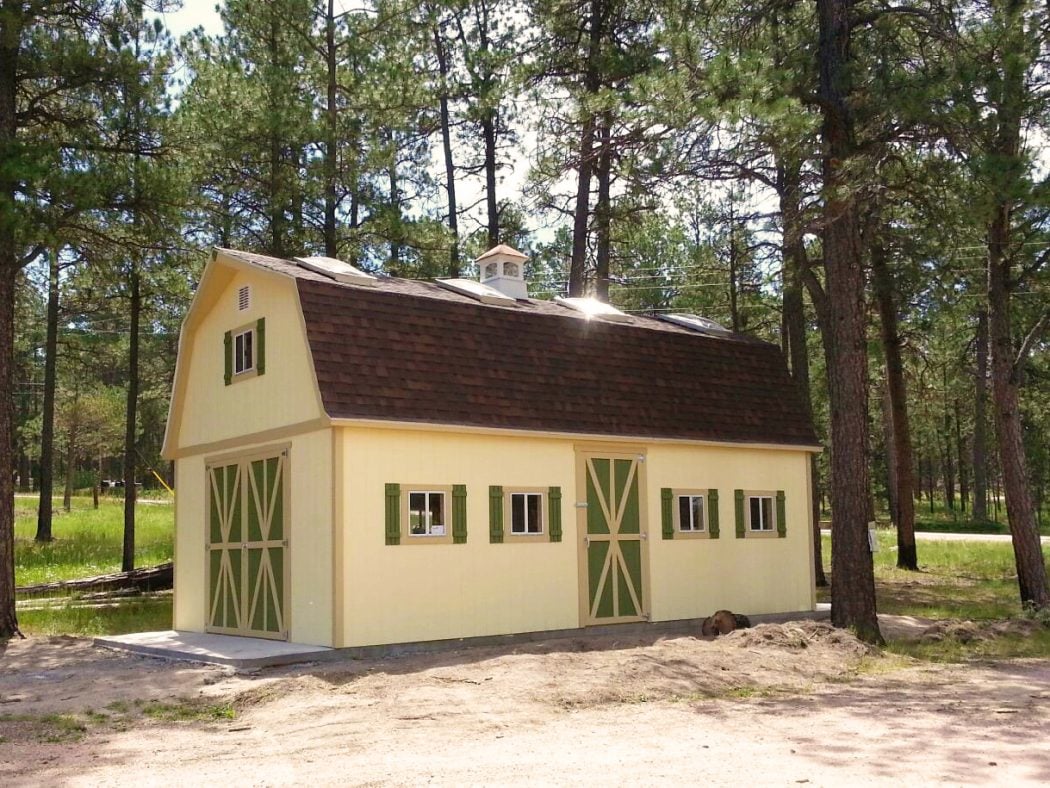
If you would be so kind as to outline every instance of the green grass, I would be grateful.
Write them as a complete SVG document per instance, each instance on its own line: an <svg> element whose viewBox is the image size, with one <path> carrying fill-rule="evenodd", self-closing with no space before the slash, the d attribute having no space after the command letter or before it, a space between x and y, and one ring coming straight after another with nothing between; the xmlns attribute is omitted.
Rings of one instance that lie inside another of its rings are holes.
<svg viewBox="0 0 1050 788"><path fill-rule="evenodd" d="M18 496L15 500L15 529L16 585L23 586L92 576L120 570L123 533L123 504L120 500L102 499L99 510L93 510L91 498L73 498L71 513L61 510L61 498L56 498L52 531L54 542L43 544L35 543L37 499ZM138 504L136 514L136 566L150 566L171 560L173 550L174 508L172 503Z"/></svg>
<svg viewBox="0 0 1050 788"><path fill-rule="evenodd" d="M217 704L209 704L199 700L177 699L170 703L155 701L149 702L143 705L141 711L146 716L159 721L172 722L194 722L199 721L206 722L230 720L236 718L236 712L232 705L227 703Z"/></svg>
<svg viewBox="0 0 1050 788"><path fill-rule="evenodd" d="M6 742L29 743L66 743L79 741L85 735L87 728L84 722L75 715L65 714L32 715L27 714L0 714L0 740Z"/></svg>
<svg viewBox="0 0 1050 788"><path fill-rule="evenodd" d="M68 605L32 610L18 610L19 626L25 634L40 636L65 635L96 636L124 634L134 632L172 630L172 598L170 594L127 599L108 607L78 607L73 599Z"/></svg>
<svg viewBox="0 0 1050 788"><path fill-rule="evenodd" d="M997 660L1017 658L1037 658L1044 659L1050 656L1050 628L1043 628L1028 636L1018 635L1005 635L993 639L964 642L951 638L933 642L922 642L902 640L894 640L887 643L886 650L892 653L931 662L952 663L964 662L972 660Z"/></svg>

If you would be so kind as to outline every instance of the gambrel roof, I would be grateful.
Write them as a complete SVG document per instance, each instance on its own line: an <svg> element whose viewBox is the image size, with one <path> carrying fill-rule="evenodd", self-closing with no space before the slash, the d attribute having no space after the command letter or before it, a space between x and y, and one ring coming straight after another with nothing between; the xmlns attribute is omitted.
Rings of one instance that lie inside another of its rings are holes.
<svg viewBox="0 0 1050 788"><path fill-rule="evenodd" d="M815 434L779 347L741 334L706 335L655 318L635 316L618 323L591 318L552 302L530 299L508 304L485 304L429 282L379 276L376 286L345 285L288 260L223 249L221 255L295 279L321 401L330 418L453 425L597 436L655 438L818 447Z"/></svg>

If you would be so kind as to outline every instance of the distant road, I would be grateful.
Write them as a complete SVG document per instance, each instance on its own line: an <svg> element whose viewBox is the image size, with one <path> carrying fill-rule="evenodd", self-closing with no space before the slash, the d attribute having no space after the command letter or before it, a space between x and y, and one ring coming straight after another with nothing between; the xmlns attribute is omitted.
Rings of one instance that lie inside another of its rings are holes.
<svg viewBox="0 0 1050 788"><path fill-rule="evenodd" d="M1009 534L960 533L942 532L932 532L916 531L916 541L965 541L988 542L1008 542L1012 539ZM1042 536L1041 541L1043 545L1050 544L1050 536ZM822 529L822 535L831 536L830 529Z"/></svg>

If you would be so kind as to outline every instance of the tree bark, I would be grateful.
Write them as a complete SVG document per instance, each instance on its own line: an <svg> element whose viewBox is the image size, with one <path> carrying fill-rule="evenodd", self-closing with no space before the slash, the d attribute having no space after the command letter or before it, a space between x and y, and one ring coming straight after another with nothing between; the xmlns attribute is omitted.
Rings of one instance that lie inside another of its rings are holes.
<svg viewBox="0 0 1050 788"><path fill-rule="evenodd" d="M484 147L487 215L487 228L489 248L493 248L500 243L500 219L498 207L497 182L497 138L496 125L497 119L495 110L487 109L482 119L482 130Z"/></svg>
<svg viewBox="0 0 1050 788"><path fill-rule="evenodd" d="M589 231L591 182L594 165L594 144L597 122L594 112L585 108L585 118L581 129L578 158L578 178L574 212L572 250L569 277L569 296L574 297L584 296L588 233ZM600 89L600 57L604 32L605 0L591 0L587 23L588 45L586 65L583 79L586 96L593 96Z"/></svg>
<svg viewBox="0 0 1050 788"><path fill-rule="evenodd" d="M891 405L888 386L883 386L881 401L881 416L883 432L883 442L886 459L886 479L887 507L895 528L899 522L899 504L897 494L897 457L894 442Z"/></svg>
<svg viewBox="0 0 1050 788"><path fill-rule="evenodd" d="M1027 467L1019 402L1020 370L1025 359L1018 357L1012 340L1010 306L1011 270L1010 249L1014 200L1025 172L1021 157L1022 114L1025 101L1026 58L1023 54L1025 4L1017 0L1010 0L1001 11L1006 32L1001 50L1001 84L996 111L996 137L990 152L995 162L993 188L994 208L989 222L987 278L992 389L994 413L1008 520L1014 550L1021 604L1042 609L1050 607L1050 589L1028 482Z"/></svg>
<svg viewBox="0 0 1050 788"><path fill-rule="evenodd" d="M918 571L914 508L915 488L914 459L907 405L907 393L901 349L902 345L892 277L882 245L877 243L871 249L873 283L880 320L881 337L886 365L886 386L890 406L895 468L895 497L897 508L895 519L898 549L897 567L914 571Z"/></svg>
<svg viewBox="0 0 1050 788"><path fill-rule="evenodd" d="M136 429L139 383L139 326L141 305L140 274L137 262L133 262L130 275L130 294L128 381L126 404L125 441L123 466L124 486L124 526L122 556L122 571L134 570L135 550L135 515L137 491L135 486L136 464Z"/></svg>
<svg viewBox="0 0 1050 788"><path fill-rule="evenodd" d="M595 297L599 300L607 303L609 299L609 288L611 241L611 189L612 171L611 130L612 120L611 113L605 112L602 117L599 135L599 155L597 165L598 191L595 213L597 234L595 284Z"/></svg>
<svg viewBox="0 0 1050 788"><path fill-rule="evenodd" d="M976 362L973 443L972 449L973 463L973 498L972 517L975 522L984 522L988 520L987 500L988 496L987 457L987 418L986 414L988 379L988 314L983 308L978 314L978 323L976 341Z"/></svg>
<svg viewBox="0 0 1050 788"><path fill-rule="evenodd" d="M49 275L47 313L46 318L45 363L41 441L38 515L35 542L51 542L52 537L54 471L54 433L57 354L57 335L59 304L59 265L57 248L49 253Z"/></svg>
<svg viewBox="0 0 1050 788"><path fill-rule="evenodd" d="M806 265L801 208L801 168L797 161L778 163L777 173L778 193L783 235L783 323L792 377L796 384L808 419L812 421L813 415L802 277L802 272ZM820 526L819 466L816 453L811 458L811 496L815 583L819 587L826 587L828 583L823 564L822 538Z"/></svg>
<svg viewBox="0 0 1050 788"><path fill-rule="evenodd" d="M832 623L837 627L852 627L860 639L870 642L882 642L877 616L872 556L869 548L867 512L871 501L867 458L867 366L866 311L864 307L865 275L862 267L859 228L850 173L857 153L851 109L850 2L846 0L817 0L820 37L818 59L820 76L819 89L822 118L824 197L824 251L828 301L830 346L828 373L831 418L832 522L833 565L832 580Z"/></svg>
<svg viewBox="0 0 1050 788"><path fill-rule="evenodd" d="M13 166L0 167L0 642L19 634L15 601L14 506L11 448L13 444L13 412L14 390L13 382L15 283L20 267L16 233L16 192L18 185ZM26 22L23 3L4 0L0 17L0 149L6 157L16 148L18 127L16 98L18 81L19 51Z"/></svg>
<svg viewBox="0 0 1050 788"><path fill-rule="evenodd" d="M968 507L969 491L969 473L966 461L967 452L961 425L961 409L958 397L954 401L954 423L956 447L957 452L960 507L961 511L965 513Z"/></svg>
<svg viewBox="0 0 1050 788"><path fill-rule="evenodd" d="M334 7L334 0L328 0L325 17L326 93L324 172L324 218L323 237L326 257L338 258L337 217L338 198L337 193L338 163L338 116L337 97L338 85L335 12Z"/></svg>
<svg viewBox="0 0 1050 788"><path fill-rule="evenodd" d="M458 214L455 185L455 169L453 157L448 99L448 82L449 72L445 47L441 37L440 25L435 24L433 31L433 38L439 69L440 88L439 103L439 110L446 185L448 212L448 225L451 237L448 272L449 278L458 278L460 269L458 227Z"/></svg>

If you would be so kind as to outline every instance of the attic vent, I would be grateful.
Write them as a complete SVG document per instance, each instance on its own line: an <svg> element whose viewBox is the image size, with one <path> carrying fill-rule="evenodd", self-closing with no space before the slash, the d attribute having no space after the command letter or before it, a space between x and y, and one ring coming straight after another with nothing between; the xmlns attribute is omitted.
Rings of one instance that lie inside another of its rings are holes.
<svg viewBox="0 0 1050 788"><path fill-rule="evenodd" d="M246 285L239 288L238 293L238 311L247 311L250 307L250 287Z"/></svg>
<svg viewBox="0 0 1050 788"><path fill-rule="evenodd" d="M558 296L554 300L561 305L578 312L582 313L588 318L598 318L613 322L625 322L630 320L630 316L610 305L591 297L571 297L567 298Z"/></svg>
<svg viewBox="0 0 1050 788"><path fill-rule="evenodd" d="M302 267L329 277L338 282L366 286L374 286L377 281L375 277L343 261L334 258L319 256L312 257L299 257L293 258L296 263Z"/></svg>
<svg viewBox="0 0 1050 788"><path fill-rule="evenodd" d="M484 304L492 304L511 305L517 303L514 298L501 292L494 288L476 281L460 278L456 279L435 280L436 284L446 289L472 298Z"/></svg>
<svg viewBox="0 0 1050 788"><path fill-rule="evenodd" d="M662 315L661 319L700 333L711 334L728 334L732 332L711 319L696 315L683 313L681 314L670 314Z"/></svg>

